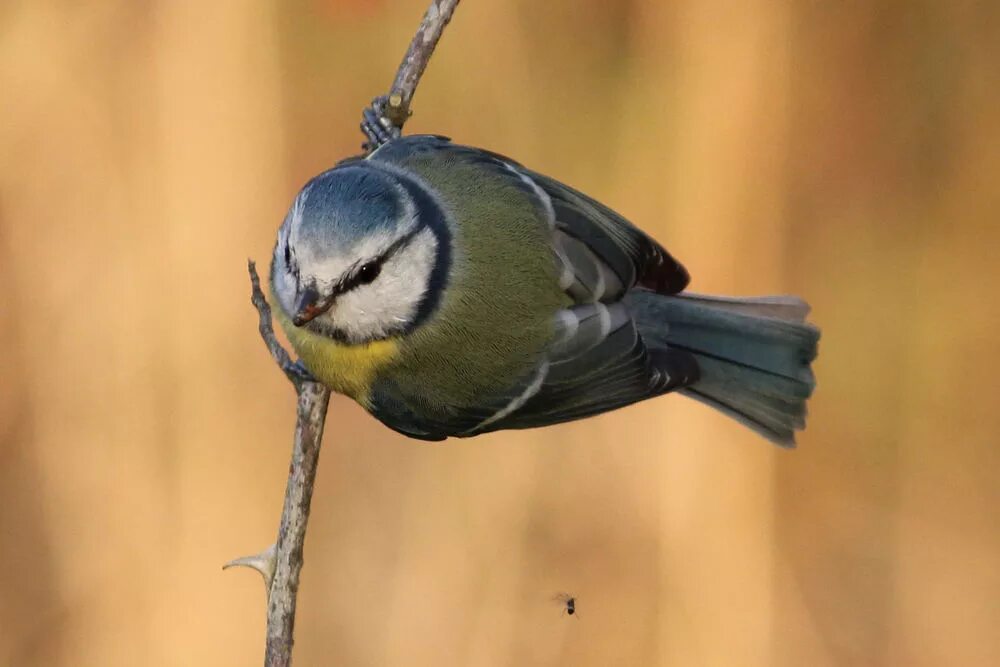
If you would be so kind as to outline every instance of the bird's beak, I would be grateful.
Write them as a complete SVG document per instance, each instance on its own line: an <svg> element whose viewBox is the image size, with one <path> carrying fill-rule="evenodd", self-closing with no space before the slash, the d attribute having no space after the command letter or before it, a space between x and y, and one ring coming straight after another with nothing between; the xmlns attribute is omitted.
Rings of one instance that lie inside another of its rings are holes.
<svg viewBox="0 0 1000 667"><path fill-rule="evenodd" d="M314 287L308 287L299 292L295 306L295 312L292 319L295 326L302 326L328 310L333 304L334 300L333 296L323 298Z"/></svg>

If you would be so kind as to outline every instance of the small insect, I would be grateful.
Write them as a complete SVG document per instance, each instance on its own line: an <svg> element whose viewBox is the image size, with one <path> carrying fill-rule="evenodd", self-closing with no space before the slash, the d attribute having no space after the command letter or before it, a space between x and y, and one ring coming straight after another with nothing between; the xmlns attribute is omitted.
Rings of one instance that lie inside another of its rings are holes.
<svg viewBox="0 0 1000 667"><path fill-rule="evenodd" d="M562 603L564 610L564 614L573 615L576 613L576 598L566 593L561 593L555 596L554 600Z"/></svg>

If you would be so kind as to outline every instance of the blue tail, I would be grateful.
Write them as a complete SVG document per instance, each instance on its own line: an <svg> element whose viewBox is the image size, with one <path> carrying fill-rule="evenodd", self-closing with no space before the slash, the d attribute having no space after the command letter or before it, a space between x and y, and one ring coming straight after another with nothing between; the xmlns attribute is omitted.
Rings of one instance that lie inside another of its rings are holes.
<svg viewBox="0 0 1000 667"><path fill-rule="evenodd" d="M704 296L685 293L667 296L640 289L629 294L628 301L640 333L650 349L682 349L691 353L698 363L700 379L678 391L728 414L780 446L794 446L794 431L805 427L806 403L816 384L809 364L816 357L819 330L805 321L809 306L796 297L733 298Z"/></svg>

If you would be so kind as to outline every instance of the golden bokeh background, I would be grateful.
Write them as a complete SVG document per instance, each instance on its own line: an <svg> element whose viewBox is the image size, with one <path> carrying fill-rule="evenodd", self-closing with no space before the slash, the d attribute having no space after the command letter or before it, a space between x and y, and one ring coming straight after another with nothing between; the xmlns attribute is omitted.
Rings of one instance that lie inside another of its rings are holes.
<svg viewBox="0 0 1000 667"><path fill-rule="evenodd" d="M434 132L502 152L603 199L658 237L690 268L696 291L739 294L798 293L808 298L823 332L810 425L795 451L779 451L720 415L681 397L664 398L573 425L436 444L409 441L387 430L343 398L332 403L309 535L297 627L296 664L349 666L1000 665L1000 343L1000 186L1000 5L994 2L725 2L718 0L465 0L417 93L409 132ZM256 574L220 571L220 564L272 541L281 505L294 415L292 390L264 352L248 300L245 258L268 259L275 231L296 191L309 177L359 148L359 109L388 85L427 1L8 0L0 12L0 665L253 665L261 662L265 598ZM579 615L565 617L552 597L562 591L577 596Z"/></svg>

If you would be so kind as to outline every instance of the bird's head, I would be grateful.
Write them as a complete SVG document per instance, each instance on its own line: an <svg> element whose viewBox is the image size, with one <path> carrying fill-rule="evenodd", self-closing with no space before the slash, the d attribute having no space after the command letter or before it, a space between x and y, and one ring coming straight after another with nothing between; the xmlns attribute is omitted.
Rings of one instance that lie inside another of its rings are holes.
<svg viewBox="0 0 1000 667"><path fill-rule="evenodd" d="M434 292L441 290L447 243L437 225L444 226L440 208L429 199L425 189L408 179L371 167L362 162L339 166L314 178L299 192L280 229L272 261L272 285L280 306L294 325L352 345L388 338L409 331L425 315Z"/></svg>

